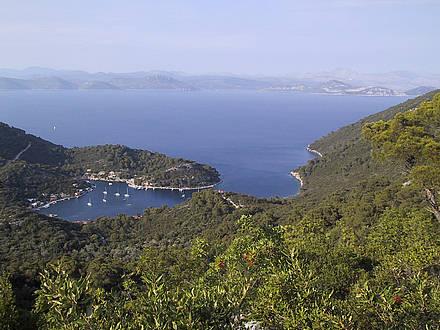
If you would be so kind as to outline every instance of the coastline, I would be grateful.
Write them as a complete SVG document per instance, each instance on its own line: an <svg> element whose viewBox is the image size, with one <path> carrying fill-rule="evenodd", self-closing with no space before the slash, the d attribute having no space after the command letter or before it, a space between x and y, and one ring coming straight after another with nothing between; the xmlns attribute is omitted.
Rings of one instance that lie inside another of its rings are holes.
<svg viewBox="0 0 440 330"><path fill-rule="evenodd" d="M295 178L295 179L299 181L301 188L304 184L304 182L299 172L293 171L289 173ZM310 143L306 148L307 151L314 154L318 155L319 157L323 157L322 153L314 149L310 149Z"/></svg>
<svg viewBox="0 0 440 330"><path fill-rule="evenodd" d="M180 187L162 186L142 185L138 185L134 184L133 179L129 179L125 180L124 179L114 180L93 177L88 179L95 181L114 182L121 182L125 183L131 188L140 190L142 189L146 190L150 189L154 190L158 189L159 190L169 190L173 191L176 190L180 191L189 190L198 190L214 188L217 185L221 183L221 180L218 182L214 184L204 186L190 187Z"/></svg>
<svg viewBox="0 0 440 330"><path fill-rule="evenodd" d="M294 177L294 178L300 182L300 187L302 187L304 183L303 180L300 175L299 172L295 172L293 171L289 173Z"/></svg>
<svg viewBox="0 0 440 330"><path fill-rule="evenodd" d="M57 204L55 203L61 202L66 200L75 199L73 198L77 199L84 196L88 193L94 190L94 186L90 187L81 192L80 193L79 195L75 196L69 196L53 200L43 205L36 207L32 208L33 211L39 211L43 208L47 209L48 208L52 205Z"/></svg>
<svg viewBox="0 0 440 330"><path fill-rule="evenodd" d="M306 148L306 150L319 156L319 157L323 157L323 155L318 151L310 148L310 143Z"/></svg>

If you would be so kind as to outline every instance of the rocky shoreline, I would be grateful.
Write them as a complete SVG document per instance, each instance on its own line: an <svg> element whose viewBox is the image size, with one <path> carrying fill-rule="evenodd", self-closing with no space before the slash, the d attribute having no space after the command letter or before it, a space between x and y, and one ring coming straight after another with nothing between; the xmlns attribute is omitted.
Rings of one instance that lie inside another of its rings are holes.
<svg viewBox="0 0 440 330"><path fill-rule="evenodd" d="M302 187L304 183L299 173L300 172L295 172L294 171L290 172L291 175L300 182L300 186Z"/></svg>
<svg viewBox="0 0 440 330"><path fill-rule="evenodd" d="M304 182L299 172L293 171L289 173L294 177L294 178L300 182L300 186L301 188L304 184ZM319 157L323 157L322 153L314 149L310 149L310 143L306 148L307 151L315 154L319 156Z"/></svg>
<svg viewBox="0 0 440 330"><path fill-rule="evenodd" d="M310 148L310 146L309 144L306 148L306 150L319 156L319 157L323 157L323 155L318 151Z"/></svg>

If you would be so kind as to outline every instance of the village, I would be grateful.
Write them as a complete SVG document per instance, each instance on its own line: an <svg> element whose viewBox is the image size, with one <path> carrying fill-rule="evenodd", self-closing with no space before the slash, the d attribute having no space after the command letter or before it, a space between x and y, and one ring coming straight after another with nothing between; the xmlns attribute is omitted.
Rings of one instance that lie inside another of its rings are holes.
<svg viewBox="0 0 440 330"><path fill-rule="evenodd" d="M77 183L71 185L76 189L73 194L68 194L63 192L56 194L50 194L42 193L39 198L29 198L27 199L29 203L28 209L33 209L31 210L37 211L43 208L48 208L52 205L65 200L69 200L73 198L79 198L83 196L89 192L93 190L93 185L92 187L90 181L86 181L87 184L90 184L90 186L85 188L80 188Z"/></svg>
<svg viewBox="0 0 440 330"><path fill-rule="evenodd" d="M90 169L87 169L85 176L88 180L102 181L115 182L123 182L127 184L130 188L139 189L143 189L147 190L149 189L156 190L154 189L169 190L177 190L181 191L188 190L198 190L212 188L221 182L214 184L201 186L191 187L184 187L162 186L157 186L152 182L148 181L145 177L125 178L121 178L121 172L109 171L110 172L101 171L97 173L92 173ZM175 170L172 168L166 171Z"/></svg>

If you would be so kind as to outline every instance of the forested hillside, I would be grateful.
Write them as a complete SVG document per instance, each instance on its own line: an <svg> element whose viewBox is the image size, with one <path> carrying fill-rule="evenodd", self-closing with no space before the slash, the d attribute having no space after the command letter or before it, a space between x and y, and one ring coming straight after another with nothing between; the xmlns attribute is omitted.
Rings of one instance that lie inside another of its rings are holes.
<svg viewBox="0 0 440 330"><path fill-rule="evenodd" d="M300 169L306 180L303 193L290 199L261 199L243 195L209 190L194 194L190 200L175 207L150 208L135 217L123 215L82 224L47 218L19 207L3 207L0 211L0 249L1 253L0 314L6 329L237 329L247 322L258 322L265 329L440 329L440 223L436 218L428 190L437 202L440 183L438 160L440 153L440 95L428 94L341 129L313 144L325 156ZM404 170L401 164L409 161L411 167ZM394 117L398 110L412 110ZM364 124L382 119L376 124Z"/></svg>
<svg viewBox="0 0 440 330"><path fill-rule="evenodd" d="M323 158L316 158L308 162L308 164L297 169L301 176L304 182L303 191L305 195L311 198L315 196L320 195L335 191L342 188L350 188L360 180L366 179L372 176L385 176L391 179L396 179L400 177L400 169L393 164L388 162L381 162L371 158L371 148L370 143L361 138L361 133L363 125L368 122L375 122L381 120L390 120L399 112L403 112L417 107L423 102L432 100L435 94L440 92L440 89L407 101L383 111L364 118L350 125L341 128L312 143L309 147L323 154Z"/></svg>
<svg viewBox="0 0 440 330"><path fill-rule="evenodd" d="M74 171L79 175L85 173L88 169L96 173L103 171L107 173L111 171L119 174L118 176L123 179L133 178L137 177L137 181L144 180L148 181L151 185L162 186L187 187L194 187L211 185L219 182L219 174L214 168L191 161L180 158L172 158L160 153L146 150L132 149L125 146L117 145L103 145L78 148L73 148L68 151L69 160L65 167Z"/></svg>

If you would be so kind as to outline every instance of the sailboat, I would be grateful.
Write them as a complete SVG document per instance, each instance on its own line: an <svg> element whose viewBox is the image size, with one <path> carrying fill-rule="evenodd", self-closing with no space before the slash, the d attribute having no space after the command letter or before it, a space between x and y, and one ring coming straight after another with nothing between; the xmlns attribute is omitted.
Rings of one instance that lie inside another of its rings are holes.
<svg viewBox="0 0 440 330"><path fill-rule="evenodd" d="M91 200L89 197L89 202L87 204L88 206L92 206Z"/></svg>
<svg viewBox="0 0 440 330"><path fill-rule="evenodd" d="M105 195L107 195L108 191L107 193L106 187L103 193Z"/></svg>
<svg viewBox="0 0 440 330"><path fill-rule="evenodd" d="M119 186L117 190L117 191L114 195L118 197L120 196L119 190Z"/></svg>
<svg viewBox="0 0 440 330"><path fill-rule="evenodd" d="M128 186L127 189L127 193L123 195L125 196L123 197L127 197L127 198L131 196L129 195L128 190Z"/></svg>
<svg viewBox="0 0 440 330"><path fill-rule="evenodd" d="M107 201L104 197L102 201L105 203L107 202Z"/></svg>

